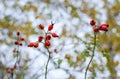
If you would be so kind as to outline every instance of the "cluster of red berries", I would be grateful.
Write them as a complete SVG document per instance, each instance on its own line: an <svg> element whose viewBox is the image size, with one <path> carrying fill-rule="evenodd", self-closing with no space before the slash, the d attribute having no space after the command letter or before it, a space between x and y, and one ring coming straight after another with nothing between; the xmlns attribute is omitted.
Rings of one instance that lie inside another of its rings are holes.
<svg viewBox="0 0 120 79"><path fill-rule="evenodd" d="M17 34L17 40L13 43L16 45L22 46L22 44L23 46L22 41L24 41L24 38L22 37L20 37L20 32L15 33Z"/></svg>
<svg viewBox="0 0 120 79"><path fill-rule="evenodd" d="M99 26L96 25L96 21L92 20L91 19L90 24L92 27L93 25L93 30L94 32L98 32L99 30L102 31L108 31L108 29L109 25L107 24L102 24Z"/></svg>
<svg viewBox="0 0 120 79"><path fill-rule="evenodd" d="M55 33L51 33L52 29L54 28L54 24L52 22L48 27L47 32L45 32L44 27L44 25L40 24L39 27L39 29L44 31L45 33L44 37L43 35L41 35L38 37L38 41L36 42L30 42L28 45L28 47L33 47L37 48L39 45L39 43L43 43L45 47L49 47L51 44L50 40L51 40L52 37L54 37L54 38L59 36Z"/></svg>

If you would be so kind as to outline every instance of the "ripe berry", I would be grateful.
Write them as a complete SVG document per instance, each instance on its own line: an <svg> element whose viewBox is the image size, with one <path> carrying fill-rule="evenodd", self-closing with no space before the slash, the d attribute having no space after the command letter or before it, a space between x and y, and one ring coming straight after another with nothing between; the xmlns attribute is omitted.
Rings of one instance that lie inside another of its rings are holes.
<svg viewBox="0 0 120 79"><path fill-rule="evenodd" d="M30 42L28 45L28 47L33 47L34 46L34 42Z"/></svg>
<svg viewBox="0 0 120 79"><path fill-rule="evenodd" d="M43 36L39 36L38 39L39 43L40 42L43 40Z"/></svg>
<svg viewBox="0 0 120 79"><path fill-rule="evenodd" d="M93 28L94 32L98 32L99 30L99 28L97 27L95 27Z"/></svg>
<svg viewBox="0 0 120 79"><path fill-rule="evenodd" d="M100 27L104 26L109 27L109 25L107 24L101 24Z"/></svg>
<svg viewBox="0 0 120 79"><path fill-rule="evenodd" d="M35 49L36 48L39 46L38 42L35 42L34 45Z"/></svg>
<svg viewBox="0 0 120 79"><path fill-rule="evenodd" d="M44 30L44 25L40 24L39 27L41 30Z"/></svg>
<svg viewBox="0 0 120 79"><path fill-rule="evenodd" d="M48 27L48 31L51 31L53 28L54 24L50 24Z"/></svg>
<svg viewBox="0 0 120 79"><path fill-rule="evenodd" d="M45 46L50 46L51 44L49 40L48 39L45 43Z"/></svg>
<svg viewBox="0 0 120 79"><path fill-rule="evenodd" d="M46 35L46 40L50 40L51 38L51 36L50 35Z"/></svg>
<svg viewBox="0 0 120 79"><path fill-rule="evenodd" d="M21 35L20 34L20 32L17 32L17 36Z"/></svg>
<svg viewBox="0 0 120 79"><path fill-rule="evenodd" d="M59 36L55 33L52 33L53 38L54 37L58 37Z"/></svg>
<svg viewBox="0 0 120 79"><path fill-rule="evenodd" d="M24 40L23 36L22 38L20 38L21 41L25 41Z"/></svg>
<svg viewBox="0 0 120 79"><path fill-rule="evenodd" d="M19 45L22 46L22 42L20 42Z"/></svg>
<svg viewBox="0 0 120 79"><path fill-rule="evenodd" d="M19 45L19 42L17 41L14 42L15 45Z"/></svg>
<svg viewBox="0 0 120 79"><path fill-rule="evenodd" d="M99 28L101 31L108 31L108 29L109 25L107 24L101 24Z"/></svg>
<svg viewBox="0 0 120 79"><path fill-rule="evenodd" d="M90 23L91 26L93 26L97 23L93 20L91 20Z"/></svg>

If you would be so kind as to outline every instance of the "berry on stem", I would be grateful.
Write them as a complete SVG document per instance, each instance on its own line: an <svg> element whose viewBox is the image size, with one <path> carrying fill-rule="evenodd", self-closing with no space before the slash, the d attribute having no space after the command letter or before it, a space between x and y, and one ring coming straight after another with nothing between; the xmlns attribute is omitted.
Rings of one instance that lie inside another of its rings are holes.
<svg viewBox="0 0 120 79"><path fill-rule="evenodd" d="M49 40L48 39L45 43L45 46L50 46L51 44Z"/></svg>
<svg viewBox="0 0 120 79"><path fill-rule="evenodd" d="M48 31L51 31L53 28L54 24L53 23L48 26Z"/></svg>
<svg viewBox="0 0 120 79"><path fill-rule="evenodd" d="M21 35L20 34L20 32L17 32L17 36Z"/></svg>
<svg viewBox="0 0 120 79"><path fill-rule="evenodd" d="M108 31L108 29L109 25L107 24L101 24L99 28L101 31Z"/></svg>
<svg viewBox="0 0 120 79"><path fill-rule="evenodd" d="M20 42L19 45L22 46L22 42Z"/></svg>
<svg viewBox="0 0 120 79"><path fill-rule="evenodd" d="M33 47L34 46L34 42L30 42L28 45L28 47Z"/></svg>
<svg viewBox="0 0 120 79"><path fill-rule="evenodd" d="M55 33L52 33L52 37L57 37L59 36Z"/></svg>
<svg viewBox="0 0 120 79"><path fill-rule="evenodd" d="M36 48L39 46L38 42L35 42L34 45L35 49Z"/></svg>
<svg viewBox="0 0 120 79"><path fill-rule="evenodd" d="M44 30L44 25L40 24L39 27L41 30Z"/></svg>
<svg viewBox="0 0 120 79"><path fill-rule="evenodd" d="M94 32L98 32L99 30L99 28L97 27L95 27L93 28Z"/></svg>
<svg viewBox="0 0 120 79"><path fill-rule="evenodd" d="M43 38L43 36L39 36L38 39L39 42L42 42Z"/></svg>
<svg viewBox="0 0 120 79"><path fill-rule="evenodd" d="M93 26L97 23L93 20L91 20L90 23L91 26Z"/></svg>
<svg viewBox="0 0 120 79"><path fill-rule="evenodd" d="M17 41L14 42L15 45L19 45L19 42Z"/></svg>
<svg viewBox="0 0 120 79"><path fill-rule="evenodd" d="M19 39L22 41L24 41L24 38L22 37Z"/></svg>
<svg viewBox="0 0 120 79"><path fill-rule="evenodd" d="M51 36L50 35L46 35L46 40L50 40L51 38Z"/></svg>

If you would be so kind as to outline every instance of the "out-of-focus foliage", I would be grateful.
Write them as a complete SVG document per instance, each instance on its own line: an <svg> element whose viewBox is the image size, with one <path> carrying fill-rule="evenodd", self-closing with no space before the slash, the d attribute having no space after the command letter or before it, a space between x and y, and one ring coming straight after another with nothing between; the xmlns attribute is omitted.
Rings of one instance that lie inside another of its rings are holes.
<svg viewBox="0 0 120 79"><path fill-rule="evenodd" d="M94 79L100 76L97 72L105 74L107 70L111 74L109 75L112 79L116 79L115 78L120 71L118 70L120 61L116 60L114 60L116 55L119 55L120 51L120 46L119 48L120 42L119 43L120 37L120 17L120 0L99 0L97 3L97 0L24 0L13 0L15 1L9 0L0 0L0 5L2 6L0 12L0 47L4 44L10 46L14 45L13 44L13 40L15 40L15 33L18 31L22 32L22 33L26 40L26 45L29 40L30 36L34 35L38 35L39 33L38 25L41 23L47 25L53 20L55 20L56 26L60 36L58 43L58 44L53 45L53 49L57 47L57 54L62 54L63 58L59 59L58 58L57 66L53 57L53 61L51 60L52 64L55 65L56 68L60 68L64 70L68 74L70 78L67 79L74 79L75 74L71 74L73 73L70 71L82 73L84 74L85 67L89 57L91 56L92 45L93 39L92 41L93 35L89 22L91 19L95 19L97 21L98 25L102 23L108 23L109 25L109 31L105 33L102 32L98 33L97 38L97 44L98 48L96 50L96 54L100 55L99 58L96 57L98 60L95 59L92 63L90 68L89 70L92 74L90 77ZM28 67L23 62L22 68L26 67L22 71L27 74L32 73L28 70L29 64ZM68 64L69 69L64 69L62 65L65 59ZM6 65L8 64L1 65L3 64L0 64L0 74L2 73L1 72L5 71L4 67L8 66ZM32 76L33 77L29 76L34 79L36 76L36 79L40 76L42 75L40 74L35 75L34 72ZM18 73L16 77L16 79L18 79L17 77L20 77L21 74ZM45 51L44 49L40 48L39 51ZM1 63L2 63L6 62L0 59ZM2 52L4 51L0 51L0 55ZM1 66L3 69L1 71ZM24 79L25 78L20 78L20 79ZM42 33L41 31L40 34ZM9 46L8 49L10 48ZM54 53L53 56L54 58Z"/></svg>

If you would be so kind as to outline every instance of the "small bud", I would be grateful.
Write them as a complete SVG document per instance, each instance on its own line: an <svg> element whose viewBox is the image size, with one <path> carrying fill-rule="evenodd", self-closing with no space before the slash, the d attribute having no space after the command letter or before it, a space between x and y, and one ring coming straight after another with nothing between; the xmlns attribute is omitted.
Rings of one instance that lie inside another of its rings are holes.
<svg viewBox="0 0 120 79"><path fill-rule="evenodd" d="M54 52L57 53L58 53L57 49L54 49Z"/></svg>

